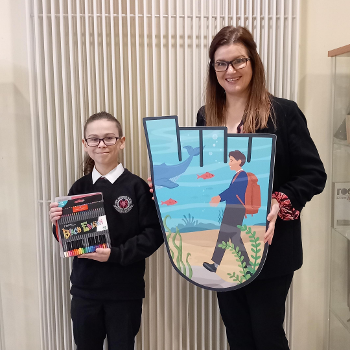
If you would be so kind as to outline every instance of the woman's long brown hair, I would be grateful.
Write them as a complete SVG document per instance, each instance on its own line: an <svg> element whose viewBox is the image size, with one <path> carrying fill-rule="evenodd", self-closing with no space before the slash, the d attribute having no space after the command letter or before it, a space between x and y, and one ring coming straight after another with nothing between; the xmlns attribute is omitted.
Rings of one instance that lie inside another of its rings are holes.
<svg viewBox="0 0 350 350"><path fill-rule="evenodd" d="M85 123L84 128L84 138L86 138L86 133L87 125L97 120L106 120L110 121L115 122L118 130L119 137L123 137L123 133L121 125L119 121L112 115L104 111L97 113L90 116ZM93 168L94 168L95 164L94 160L86 153L85 154L83 164L83 174L86 175L92 172Z"/></svg>
<svg viewBox="0 0 350 350"><path fill-rule="evenodd" d="M226 125L225 114L226 95L225 91L219 83L213 65L215 53L218 48L225 45L241 43L246 49L252 66L252 78L250 83L248 100L243 117L243 130L247 133L252 133L259 129L266 127L270 114L273 113L271 104L270 95L266 87L264 67L256 48L256 44L250 32L245 27L240 27L226 26L219 31L214 38L210 46L209 53L210 61L208 67L208 71L205 108L206 120L206 125L211 126L222 126Z"/></svg>

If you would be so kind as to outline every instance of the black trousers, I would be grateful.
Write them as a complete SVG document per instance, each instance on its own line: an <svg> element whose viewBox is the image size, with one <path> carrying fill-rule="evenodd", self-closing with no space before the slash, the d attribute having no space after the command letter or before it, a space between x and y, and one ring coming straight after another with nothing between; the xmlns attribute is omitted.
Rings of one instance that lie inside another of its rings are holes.
<svg viewBox="0 0 350 350"><path fill-rule="evenodd" d="M217 293L217 296L221 315L226 328L226 333L231 350L290 350L283 327L285 313L285 303L289 288L293 277L293 273L290 274L275 278L258 280L255 280L246 286L237 290Z"/></svg>
<svg viewBox="0 0 350 350"><path fill-rule="evenodd" d="M104 341L107 335L108 347L109 350L134 350L134 339L140 328L142 309L142 299L132 300L110 301L106 301L86 299L73 296L71 303L71 316L73 323L73 333L75 342L77 346L77 350L102 350Z"/></svg>

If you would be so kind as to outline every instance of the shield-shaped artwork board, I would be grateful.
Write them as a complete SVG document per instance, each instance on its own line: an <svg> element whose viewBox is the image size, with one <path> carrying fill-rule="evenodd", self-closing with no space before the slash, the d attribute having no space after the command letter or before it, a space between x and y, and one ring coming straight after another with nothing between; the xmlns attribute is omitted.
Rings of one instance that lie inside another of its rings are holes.
<svg viewBox="0 0 350 350"><path fill-rule="evenodd" d="M144 126L151 167L151 174L154 187L154 198L162 227L167 251L173 267L186 279L198 286L217 291L232 290L242 287L253 280L260 272L268 252L268 245L263 239L268 224L267 219L271 201L276 136L269 134L227 134L227 127L179 127L177 116L169 117L144 118Z"/></svg>

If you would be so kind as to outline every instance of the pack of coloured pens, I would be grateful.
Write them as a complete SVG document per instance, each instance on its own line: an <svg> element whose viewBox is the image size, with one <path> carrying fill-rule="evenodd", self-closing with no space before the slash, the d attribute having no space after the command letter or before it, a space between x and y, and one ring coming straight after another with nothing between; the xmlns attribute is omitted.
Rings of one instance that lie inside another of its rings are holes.
<svg viewBox="0 0 350 350"><path fill-rule="evenodd" d="M111 248L111 243L104 207L103 197L102 193L91 193L87 194L61 197L57 197L55 200L62 209L62 215L56 226L56 232L61 248L61 256L66 257L75 256L96 251L97 248Z"/></svg>

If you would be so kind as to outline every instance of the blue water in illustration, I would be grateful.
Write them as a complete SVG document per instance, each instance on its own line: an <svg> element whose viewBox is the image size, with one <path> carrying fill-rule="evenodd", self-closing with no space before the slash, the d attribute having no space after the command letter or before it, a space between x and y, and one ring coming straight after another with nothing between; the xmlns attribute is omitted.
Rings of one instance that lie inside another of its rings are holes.
<svg viewBox="0 0 350 350"><path fill-rule="evenodd" d="M166 182L164 186L156 186L155 195L162 218L170 214L166 224L171 228L187 223L191 227L189 231L201 231L220 227L222 215L226 204L222 202L216 207L212 207L208 204L212 197L216 196L227 189L235 174L229 167L228 156L230 151L239 150L248 158L248 136L226 134L226 128L204 128L202 133L203 153L203 167L200 166L201 159L200 155L190 156L189 150L201 147L200 128L177 128L177 118L173 118L157 119L149 118L145 119L146 134L151 155L151 163L154 167L162 165L172 166L178 164L182 172L170 180L179 186L172 188L168 188ZM253 173L257 176L261 191L261 201L262 205L257 214L245 218L243 224L250 225L266 225L267 207L271 177L271 163L273 159L272 153L274 141L273 136L264 135L264 137L252 136L252 143L251 160L242 166L244 171ZM207 179L197 178L207 172L215 176ZM227 144L227 154L225 163L225 140ZM167 205L163 202L170 204L175 200L177 204ZM189 165L185 162L191 157ZM179 149L181 153L181 160L179 160Z"/></svg>

